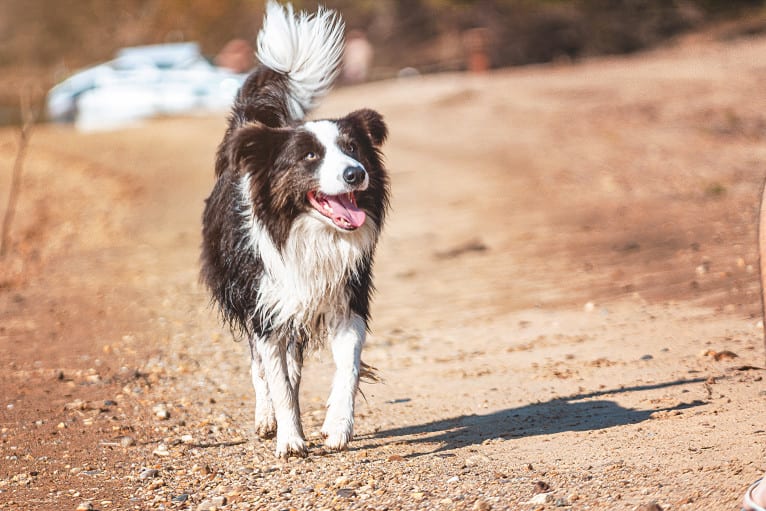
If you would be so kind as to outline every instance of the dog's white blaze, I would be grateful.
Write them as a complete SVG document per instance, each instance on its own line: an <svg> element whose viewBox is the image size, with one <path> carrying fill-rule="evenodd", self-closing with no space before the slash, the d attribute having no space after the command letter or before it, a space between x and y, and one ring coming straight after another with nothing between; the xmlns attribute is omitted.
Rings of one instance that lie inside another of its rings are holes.
<svg viewBox="0 0 766 511"><path fill-rule="evenodd" d="M353 313L349 318L345 318L334 325L330 332L332 353L336 368L331 391L327 404L327 412L322 431L326 438L325 444L332 449L340 449L346 446L353 436L354 410L355 397L359 381L359 372L361 352L365 341L366 327L364 319Z"/></svg>
<svg viewBox="0 0 766 511"><path fill-rule="evenodd" d="M305 128L312 133L324 147L325 154L318 170L318 174L320 186L319 191L328 195L336 195L354 190L365 190L369 184L369 178L365 175L365 182L350 188L343 178L343 173L346 168L354 166L364 168L362 164L341 151L338 145L338 141L340 134L336 122L324 120L306 123Z"/></svg>
<svg viewBox="0 0 766 511"><path fill-rule="evenodd" d="M248 176L243 176L239 185L243 206L243 226L248 233L249 248L262 258L265 270L259 289L259 313L274 326L292 325L307 328L317 327L317 315L324 314L328 323L349 315L349 298L345 285L347 279L359 265L360 261L371 253L376 241L376 231L369 221L352 232L341 232L325 222L323 217L311 213L299 216L293 224L286 243L280 253L267 231L253 213L249 195L250 185ZM312 340L317 338L321 332L308 332Z"/></svg>
<svg viewBox="0 0 766 511"><path fill-rule="evenodd" d="M344 23L334 12L320 7L316 14L301 12L295 17L292 5L287 4L284 8L274 1L270 0L267 4L263 25L257 37L257 56L260 62L270 68L287 75L289 82L289 107L293 118L297 120L304 118L306 112L313 108L318 100L329 91L338 73L344 45Z"/></svg>

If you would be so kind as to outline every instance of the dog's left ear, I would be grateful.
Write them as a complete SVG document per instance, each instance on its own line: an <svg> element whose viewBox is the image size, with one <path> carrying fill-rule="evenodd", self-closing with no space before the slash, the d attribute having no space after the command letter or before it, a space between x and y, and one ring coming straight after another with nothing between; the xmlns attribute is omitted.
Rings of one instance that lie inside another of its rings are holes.
<svg viewBox="0 0 766 511"><path fill-rule="evenodd" d="M356 124L364 130L375 148L379 148L385 141L388 134L388 129L380 113L370 109L361 109L351 113L345 118Z"/></svg>

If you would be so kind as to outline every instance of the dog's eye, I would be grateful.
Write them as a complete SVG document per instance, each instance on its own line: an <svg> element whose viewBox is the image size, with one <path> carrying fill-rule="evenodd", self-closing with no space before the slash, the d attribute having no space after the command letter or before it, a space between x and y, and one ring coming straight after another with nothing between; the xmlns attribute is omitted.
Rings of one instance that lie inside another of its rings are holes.
<svg viewBox="0 0 766 511"><path fill-rule="evenodd" d="M309 152L305 154L304 159L304 160L309 161L314 161L318 159L318 157L316 153L313 152Z"/></svg>
<svg viewBox="0 0 766 511"><path fill-rule="evenodd" d="M357 148L356 144L353 142L348 142L346 146L346 149L348 153L352 154L356 154Z"/></svg>

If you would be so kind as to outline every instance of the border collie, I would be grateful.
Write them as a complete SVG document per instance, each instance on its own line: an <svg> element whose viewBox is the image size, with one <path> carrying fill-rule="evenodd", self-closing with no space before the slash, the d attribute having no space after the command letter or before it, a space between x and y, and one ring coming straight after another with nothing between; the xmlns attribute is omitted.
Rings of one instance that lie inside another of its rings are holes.
<svg viewBox="0 0 766 511"><path fill-rule="evenodd" d="M276 456L306 455L306 445L300 420L299 389L304 351L329 341L336 368L322 431L328 449L343 450L353 436L354 406L360 375L367 368L360 359L369 317L373 255L388 206L389 185L380 150L388 132L380 113L363 108L338 119L304 121L304 116L329 89L337 75L343 48L343 22L335 13L321 8L312 15L269 1L256 45L260 64L244 83L233 105L227 129L217 152L215 168L216 182L204 208L201 275L227 323L250 340L252 382L256 393L255 430L262 439L276 435Z"/></svg>

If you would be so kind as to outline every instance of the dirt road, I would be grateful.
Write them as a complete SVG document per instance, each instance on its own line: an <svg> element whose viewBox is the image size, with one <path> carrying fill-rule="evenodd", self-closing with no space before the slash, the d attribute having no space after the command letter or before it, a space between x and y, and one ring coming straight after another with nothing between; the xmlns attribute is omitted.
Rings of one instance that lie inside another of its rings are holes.
<svg viewBox="0 0 766 511"><path fill-rule="evenodd" d="M12 253L0 268L0 509L68 510L88 501L96 509L511 509L632 510L655 501L665 510L736 510L741 493L764 469L764 353L759 324L755 224L759 185L766 171L766 38L724 42L694 41L640 56L502 71L483 76L443 75L341 89L328 98L317 116L335 116L366 105L384 113L392 133L386 152L393 183L393 209L376 262L377 295L365 359L380 369L386 382L362 387L355 440L347 453L324 453L318 435L332 368L326 352L309 361L302 390L304 426L314 443L308 459L274 460L272 443L255 439L246 350L220 326L197 279L200 213L212 181L213 154L224 127L223 119L166 119L119 132L83 135L62 127L38 126L28 155ZM0 130L0 159L9 170L17 147L14 130ZM0 198L7 196L9 171L0 173Z"/></svg>

